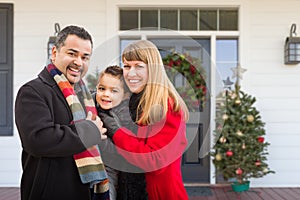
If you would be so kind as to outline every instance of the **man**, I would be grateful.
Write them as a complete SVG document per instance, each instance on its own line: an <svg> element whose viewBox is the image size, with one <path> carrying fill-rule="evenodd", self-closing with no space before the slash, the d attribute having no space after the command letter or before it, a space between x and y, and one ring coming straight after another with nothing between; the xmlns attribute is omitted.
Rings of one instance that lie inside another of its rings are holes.
<svg viewBox="0 0 300 200"><path fill-rule="evenodd" d="M92 116L91 111L86 115L93 105L85 105L90 95L88 92L84 93L84 85L81 79L87 72L92 51L93 44L91 36L85 29L75 26L67 26L58 34L56 43L52 50L51 63L42 70L36 79L30 81L22 86L17 95L15 105L15 120L19 133L23 148L22 155L22 165L23 171L21 183L21 200L58 200L62 199L83 200L87 200L91 198L89 183L83 183L82 179L82 175L79 169L83 164L78 163L76 159L82 157L81 153L99 143L107 129L102 127L102 123L99 117Z"/></svg>

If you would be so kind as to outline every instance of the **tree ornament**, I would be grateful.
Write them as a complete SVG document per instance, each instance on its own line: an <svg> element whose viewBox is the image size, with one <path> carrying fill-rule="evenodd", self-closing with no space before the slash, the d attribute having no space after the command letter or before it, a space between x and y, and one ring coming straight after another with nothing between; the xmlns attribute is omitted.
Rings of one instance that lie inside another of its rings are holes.
<svg viewBox="0 0 300 200"><path fill-rule="evenodd" d="M240 103L241 105L241 100L239 99L238 98L235 102L235 104L239 105Z"/></svg>
<svg viewBox="0 0 300 200"><path fill-rule="evenodd" d="M246 149L246 146L243 142L242 149Z"/></svg>
<svg viewBox="0 0 300 200"><path fill-rule="evenodd" d="M233 75L232 78L242 79L242 74L248 70L243 68L242 68L240 64L238 64L238 66L230 69L233 71Z"/></svg>
<svg viewBox="0 0 300 200"><path fill-rule="evenodd" d="M223 136L219 139L220 143L225 143L226 142L226 138Z"/></svg>
<svg viewBox="0 0 300 200"><path fill-rule="evenodd" d="M233 156L233 152L229 150L229 151L226 152L226 156L230 157Z"/></svg>
<svg viewBox="0 0 300 200"><path fill-rule="evenodd" d="M231 81L229 75L226 80L223 80L224 85L224 89L225 88L231 89L231 85L232 86L234 82Z"/></svg>
<svg viewBox="0 0 300 200"><path fill-rule="evenodd" d="M239 136L243 136L244 135L239 129L236 134Z"/></svg>
<svg viewBox="0 0 300 200"><path fill-rule="evenodd" d="M261 165L261 162L259 160L255 162L255 164L257 167Z"/></svg>
<svg viewBox="0 0 300 200"><path fill-rule="evenodd" d="M263 143L264 141L264 137L259 136L257 139L259 143Z"/></svg>
<svg viewBox="0 0 300 200"><path fill-rule="evenodd" d="M227 120L228 119L228 115L226 114L225 113L222 117L223 120Z"/></svg>
<svg viewBox="0 0 300 200"><path fill-rule="evenodd" d="M238 96L234 93L231 94L231 99L234 99Z"/></svg>
<svg viewBox="0 0 300 200"><path fill-rule="evenodd" d="M222 155L218 153L217 155L216 153L215 159L218 161L222 160Z"/></svg>
<svg viewBox="0 0 300 200"><path fill-rule="evenodd" d="M249 122L253 122L254 120L254 119L253 115L247 115L247 121Z"/></svg>
<svg viewBox="0 0 300 200"><path fill-rule="evenodd" d="M234 172L238 175L241 175L243 172L244 171L240 168L239 168Z"/></svg>
<svg viewBox="0 0 300 200"><path fill-rule="evenodd" d="M263 173L268 173L269 171L269 169L267 168L263 168Z"/></svg>

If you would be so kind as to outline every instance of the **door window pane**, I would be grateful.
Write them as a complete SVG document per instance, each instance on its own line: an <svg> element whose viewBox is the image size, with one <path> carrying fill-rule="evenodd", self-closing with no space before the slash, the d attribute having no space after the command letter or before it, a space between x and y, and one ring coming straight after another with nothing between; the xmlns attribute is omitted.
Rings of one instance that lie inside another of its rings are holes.
<svg viewBox="0 0 300 200"><path fill-rule="evenodd" d="M197 10L181 10L180 13L180 30L197 30Z"/></svg>
<svg viewBox="0 0 300 200"><path fill-rule="evenodd" d="M220 76L220 78L223 83L224 87L233 89L232 87L236 79L232 79L233 72L231 68L233 68L237 66L238 60L238 40L236 39L218 39L216 43L216 64L218 72Z"/></svg>
<svg viewBox="0 0 300 200"><path fill-rule="evenodd" d="M200 13L200 30L217 30L217 11L215 10L201 10Z"/></svg>
<svg viewBox="0 0 300 200"><path fill-rule="evenodd" d="M219 23L220 25L220 30L238 30L238 14L237 10L221 10L219 11L220 19Z"/></svg>
<svg viewBox="0 0 300 200"><path fill-rule="evenodd" d="M144 28L157 30L158 28L158 10L141 10L141 28Z"/></svg>
<svg viewBox="0 0 300 200"><path fill-rule="evenodd" d="M178 13L177 10L161 10L160 13L160 24L161 28L169 29L174 30L178 30L178 26L177 19L178 18L177 13Z"/></svg>
<svg viewBox="0 0 300 200"><path fill-rule="evenodd" d="M120 30L124 30L137 29L138 27L138 10L120 10Z"/></svg>

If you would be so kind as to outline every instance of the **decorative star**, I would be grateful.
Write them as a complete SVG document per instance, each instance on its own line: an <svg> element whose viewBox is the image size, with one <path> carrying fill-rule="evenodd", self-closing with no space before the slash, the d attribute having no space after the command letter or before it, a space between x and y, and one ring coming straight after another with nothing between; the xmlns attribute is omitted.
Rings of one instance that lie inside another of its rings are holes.
<svg viewBox="0 0 300 200"><path fill-rule="evenodd" d="M225 88L229 88L230 89L232 84L234 83L231 81L229 75L226 80L223 80L224 86Z"/></svg>
<svg viewBox="0 0 300 200"><path fill-rule="evenodd" d="M238 64L238 66L230 69L234 72L233 73L232 78L242 79L242 74L246 71L248 70L243 68L240 66L240 64Z"/></svg>

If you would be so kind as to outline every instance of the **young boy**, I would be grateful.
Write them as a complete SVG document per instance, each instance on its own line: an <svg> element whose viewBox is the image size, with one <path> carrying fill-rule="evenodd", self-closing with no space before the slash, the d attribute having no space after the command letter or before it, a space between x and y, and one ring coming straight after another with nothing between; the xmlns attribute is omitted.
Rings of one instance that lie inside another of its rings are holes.
<svg viewBox="0 0 300 200"><path fill-rule="evenodd" d="M120 121L125 125L132 122L131 118L129 114L129 91L127 87L123 78L123 69L118 66L108 66L105 70L100 73L96 89L98 90L93 95L99 117L103 112L108 112L112 110L120 117ZM109 182L110 200L117 200L118 177L120 166L124 167L126 164L124 166L125 159L117 153L114 145L110 139L106 140L103 140L99 146L104 163L107 171Z"/></svg>

